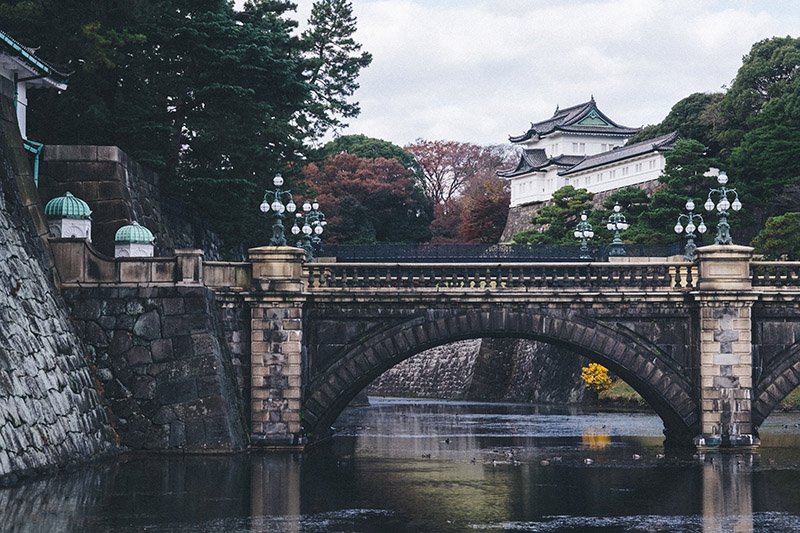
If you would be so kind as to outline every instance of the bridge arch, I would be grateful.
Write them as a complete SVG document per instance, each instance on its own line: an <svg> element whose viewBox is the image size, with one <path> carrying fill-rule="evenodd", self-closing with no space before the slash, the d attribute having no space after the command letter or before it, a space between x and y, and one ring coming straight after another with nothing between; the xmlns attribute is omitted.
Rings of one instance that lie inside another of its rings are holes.
<svg viewBox="0 0 800 533"><path fill-rule="evenodd" d="M752 411L752 422L754 427L758 428L775 408L796 388L800 385L800 343L799 341L769 360L776 361L763 371L754 385Z"/></svg>
<svg viewBox="0 0 800 533"><path fill-rule="evenodd" d="M493 308L465 310L446 316L436 316L431 313L411 319L363 339L312 380L305 389L303 405L303 430L311 438L326 434L334 421L356 394L383 372L400 362L426 349L464 339L488 337L512 337L546 342L571 349L609 368L639 392L663 420L667 441L686 443L699 433L699 406L690 381L657 346L619 325L608 325L592 319L563 312L534 309Z"/></svg>

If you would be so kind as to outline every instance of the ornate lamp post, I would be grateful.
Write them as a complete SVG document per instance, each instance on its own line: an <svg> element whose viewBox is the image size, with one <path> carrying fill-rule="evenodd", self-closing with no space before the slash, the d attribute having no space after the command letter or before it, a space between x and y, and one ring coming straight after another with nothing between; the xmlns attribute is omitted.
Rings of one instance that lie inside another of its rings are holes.
<svg viewBox="0 0 800 533"><path fill-rule="evenodd" d="M280 189L284 182L281 174L276 174L273 179L273 183L275 187L275 191L269 190L265 191L263 200L259 207L262 212L266 214L271 210L273 214L272 237L269 243L272 246L286 246L287 242L285 238L283 221L285 210L292 214L296 209L296 205L292 199L291 191ZM267 200L271 195L273 199L271 203ZM284 198L288 198L288 202L284 204Z"/></svg>
<svg viewBox="0 0 800 533"><path fill-rule="evenodd" d="M727 220L729 208L738 211L743 207L739 199L736 190L725 187L728 181L727 175L723 170L716 178L721 187L714 189L710 189L707 200L704 206L707 211L711 211L716 207L718 212L719 220L717 227L717 233L715 239L715 244L732 244L732 239L730 233L730 227ZM719 195L719 202L715 204L712 197L715 193ZM728 198L729 194L733 194L733 203Z"/></svg>
<svg viewBox="0 0 800 533"><path fill-rule="evenodd" d="M607 230L615 232L609 252L609 256L624 256L626 253L620 236L620 232L628 229L629 225L626 221L625 216L621 214L621 207L618 202L613 207L613 212L609 217L607 225Z"/></svg>
<svg viewBox="0 0 800 533"><path fill-rule="evenodd" d="M311 202L306 201L302 206L302 213L297 213L294 225L291 229L292 234L297 236L303 234L296 243L298 247L303 248L306 252L306 256L309 261L314 260L314 252L319 250L319 246L321 239L320 235L324 232L324 228L327 224L324 213L320 211L318 202L315 200Z"/></svg>
<svg viewBox="0 0 800 533"><path fill-rule="evenodd" d="M678 235L685 230L687 241L685 248L684 258L688 261L694 261L696 254L695 252L697 247L694 242L695 236L694 231L697 230L701 235L707 231L702 215L693 213L695 206L693 200L689 199L685 205L687 214L679 214L674 230ZM680 222L685 218L686 222L685 228ZM695 220L699 221L699 225L695 225Z"/></svg>
<svg viewBox="0 0 800 533"><path fill-rule="evenodd" d="M577 225L574 234L575 238L581 240L580 254L581 252L580 259L592 259L592 257L588 247L588 240L594 237L594 233L591 225L587 220L588 217L586 211L583 211L580 216L580 221Z"/></svg>

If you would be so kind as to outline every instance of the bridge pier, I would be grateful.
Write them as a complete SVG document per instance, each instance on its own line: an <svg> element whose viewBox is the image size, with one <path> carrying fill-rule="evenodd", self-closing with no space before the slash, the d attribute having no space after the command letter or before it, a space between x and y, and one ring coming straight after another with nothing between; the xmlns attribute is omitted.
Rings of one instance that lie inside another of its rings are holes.
<svg viewBox="0 0 800 533"><path fill-rule="evenodd" d="M305 440L301 428L302 364L301 360L304 295L302 281L304 251L296 248L267 246L248 250L252 264L252 290L248 298L251 314L251 444L263 446L302 446Z"/></svg>
<svg viewBox="0 0 800 533"><path fill-rule="evenodd" d="M751 412L753 394L752 307L758 297L752 293L750 266L753 248L729 245L713 245L698 249L699 280L695 297L699 310L699 346L701 433L695 440L695 444L702 446L749 446L759 444L754 430Z"/></svg>

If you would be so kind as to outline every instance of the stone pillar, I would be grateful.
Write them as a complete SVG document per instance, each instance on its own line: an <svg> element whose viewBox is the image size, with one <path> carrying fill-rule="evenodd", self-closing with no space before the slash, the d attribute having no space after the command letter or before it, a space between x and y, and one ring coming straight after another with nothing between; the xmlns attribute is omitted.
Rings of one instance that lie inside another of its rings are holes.
<svg viewBox="0 0 800 533"><path fill-rule="evenodd" d="M699 356L700 376L701 434L696 440L696 444L710 446L718 445L731 446L758 444L753 429L751 415L753 381L752 376L751 310L756 297L751 292L752 284L749 266L753 248L731 245L713 245L697 249L699 269L696 298L699 308L700 351Z"/></svg>
<svg viewBox="0 0 800 533"><path fill-rule="evenodd" d="M203 285L203 260L204 252L200 249L176 249L175 254L177 259L178 273L177 285Z"/></svg>
<svg viewBox="0 0 800 533"><path fill-rule="evenodd" d="M252 290L250 298L251 312L251 444L268 446L296 446L304 443L300 422L302 385L301 369L303 306L305 301L302 278L302 266L305 253L302 249L286 247L262 247L249 250L253 276Z"/></svg>

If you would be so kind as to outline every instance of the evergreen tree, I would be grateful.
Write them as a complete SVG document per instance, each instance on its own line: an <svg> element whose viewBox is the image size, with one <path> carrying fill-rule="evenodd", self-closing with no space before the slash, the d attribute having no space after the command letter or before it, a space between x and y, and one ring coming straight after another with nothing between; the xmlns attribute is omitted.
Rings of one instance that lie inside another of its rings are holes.
<svg viewBox="0 0 800 533"><path fill-rule="evenodd" d="M714 137L714 107L724 96L720 93L694 93L676 103L665 118L660 124L647 126L640 132L628 140L626 144L632 144L677 131L683 139L694 139L705 145L710 153L716 154L719 148Z"/></svg>
<svg viewBox="0 0 800 533"><path fill-rule="evenodd" d="M534 229L518 233L513 236L513 241L517 243L540 244L576 244L572 233L579 219L581 212L590 210L592 205L591 201L594 195L583 188L577 189L569 184L554 192L551 202L540 209L538 213L532 218L531 223L541 226L541 231ZM592 224L597 226L600 222L595 215L592 219Z"/></svg>
<svg viewBox="0 0 800 533"><path fill-rule="evenodd" d="M635 226L631 228L628 238L634 242L645 244L666 244L678 240L672 229L678 216L683 213L685 204L688 199L694 199L696 206L695 212L702 211L709 189L717 185L714 177L705 175L711 167L717 167L718 163L715 159L708 156L705 147L694 139L682 139L677 141L666 155L666 162L664 172L660 178L663 188L654 193L650 200L649 206L638 215ZM710 234L715 222L710 214L706 222Z"/></svg>
<svg viewBox="0 0 800 533"><path fill-rule="evenodd" d="M782 215L770 218L766 223L764 227L753 240L753 244L756 253L763 254L766 259L778 260L782 259L794 261L800 260L800 240L798 236L800 229L800 212L789 212Z"/></svg>
<svg viewBox="0 0 800 533"><path fill-rule="evenodd" d="M743 59L743 63L725 96L715 106L715 115L718 122L716 136L719 143L727 150L732 149L740 143L747 132L760 125L762 112L771 100L797 94L798 82L800 75L800 38L786 37L775 37L757 42Z"/></svg>
<svg viewBox="0 0 800 533"><path fill-rule="evenodd" d="M387 159L395 159L406 168L412 170L416 169L416 164L414 156L399 146L385 140L373 138L360 134L339 136L325 144L320 151L316 159L321 160L339 153L345 152L359 157L372 159L380 157Z"/></svg>
<svg viewBox="0 0 800 533"><path fill-rule="evenodd" d="M358 103L349 100L360 86L356 80L360 71L371 63L372 57L370 53L361 51L361 45L353 39L356 28L356 20L352 11L352 3L348 0L316 0L313 4L309 22L309 29L302 34L303 45L306 52L308 80L311 86L311 95L301 121L311 138L319 138L329 131L337 131L347 125L343 120L357 116L360 111Z"/></svg>
<svg viewBox="0 0 800 533"><path fill-rule="evenodd" d="M113 144L121 147L137 161L159 172L167 190L187 197L209 216L232 249L263 242L265 231L256 219L258 199L274 173L296 165L302 156L306 132L297 125L297 119L309 101L308 65L300 39L292 34L297 25L289 16L295 5L285 0L251 0L237 13L228 0L145 0L111 1L41 0L36 2L11 0L0 5L0 25L24 44L38 47L40 56L73 70L68 90L61 94L37 90L31 96L29 128L32 138L50 144Z"/></svg>

